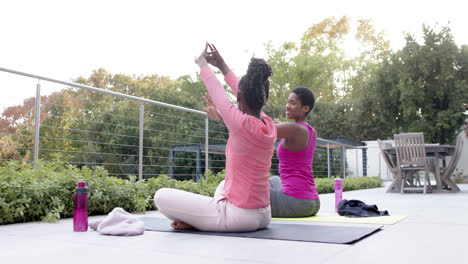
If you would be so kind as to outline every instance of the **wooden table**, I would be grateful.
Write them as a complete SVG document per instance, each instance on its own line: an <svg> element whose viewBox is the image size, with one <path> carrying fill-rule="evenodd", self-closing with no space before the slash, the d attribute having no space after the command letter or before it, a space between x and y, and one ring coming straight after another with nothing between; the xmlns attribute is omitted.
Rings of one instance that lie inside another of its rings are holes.
<svg viewBox="0 0 468 264"><path fill-rule="evenodd" d="M446 166L445 157L453 155L455 150L455 146L449 145L429 144L425 144L426 156L429 157L434 157L434 166L435 168L434 173L436 182L436 186L433 186L432 191L435 192L456 192L460 190L453 181L448 177L442 179L440 169L440 162L441 160L444 168ZM389 188L386 192L400 192L401 180L399 176L394 178L394 180ZM396 151L393 145L392 147L384 147L384 151L387 152L394 162L394 164L397 164L396 159ZM444 184L450 186L452 190L447 190L443 189Z"/></svg>

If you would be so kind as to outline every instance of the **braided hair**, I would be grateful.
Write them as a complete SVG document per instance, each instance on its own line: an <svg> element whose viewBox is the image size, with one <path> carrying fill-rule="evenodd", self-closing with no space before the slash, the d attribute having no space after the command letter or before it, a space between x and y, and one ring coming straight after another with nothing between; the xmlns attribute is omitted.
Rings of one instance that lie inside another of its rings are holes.
<svg viewBox="0 0 468 264"><path fill-rule="evenodd" d="M253 111L260 111L269 95L269 88L270 84L268 79L272 74L272 68L268 65L264 59L256 58L252 58L250 62L247 70L247 74L242 77L238 85L239 91L243 96L249 108Z"/></svg>
<svg viewBox="0 0 468 264"><path fill-rule="evenodd" d="M309 106L309 110L306 114L307 116L314 107L315 101L315 97L313 93L309 88L300 86L295 88L292 91L292 93L296 94L300 101L303 106Z"/></svg>

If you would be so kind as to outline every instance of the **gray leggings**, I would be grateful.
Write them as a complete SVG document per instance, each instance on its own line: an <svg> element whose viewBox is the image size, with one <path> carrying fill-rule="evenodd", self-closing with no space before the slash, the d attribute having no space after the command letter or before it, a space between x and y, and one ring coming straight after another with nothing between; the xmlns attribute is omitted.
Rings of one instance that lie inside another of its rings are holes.
<svg viewBox="0 0 468 264"><path fill-rule="evenodd" d="M269 181L270 187L270 197L271 209L272 217L282 217L286 218L291 217L304 217L316 215L320 208L320 200L295 198L284 193L281 189L281 178L278 176L272 176Z"/></svg>

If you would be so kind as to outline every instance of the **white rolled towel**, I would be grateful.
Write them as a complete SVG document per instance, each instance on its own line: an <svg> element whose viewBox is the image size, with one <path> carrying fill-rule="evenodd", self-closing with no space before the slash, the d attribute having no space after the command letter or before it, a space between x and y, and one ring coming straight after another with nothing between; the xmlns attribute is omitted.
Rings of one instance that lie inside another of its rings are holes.
<svg viewBox="0 0 468 264"><path fill-rule="evenodd" d="M135 216L127 212L123 209L119 207L115 207L104 219L91 223L90 226L91 228L105 235L109 235L128 236L140 235L144 233L144 223L139 219Z"/></svg>

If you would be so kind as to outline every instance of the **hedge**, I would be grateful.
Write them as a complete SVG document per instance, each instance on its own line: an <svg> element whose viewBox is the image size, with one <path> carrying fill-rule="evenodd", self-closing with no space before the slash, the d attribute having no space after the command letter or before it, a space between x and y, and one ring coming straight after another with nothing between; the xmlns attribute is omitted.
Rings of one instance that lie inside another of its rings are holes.
<svg viewBox="0 0 468 264"><path fill-rule="evenodd" d="M217 186L224 178L224 171L215 175L209 171L201 184L190 181L177 181L165 176L138 181L135 176L129 176L127 180L110 176L103 167L97 166L92 168L67 165L57 160L53 162L44 162L40 161L34 166L30 164L23 166L17 161L11 161L0 167L0 224L6 224L19 222L40 221L54 222L61 218L72 217L74 206L74 192L77 182L86 179L91 187L88 202L88 209L89 215L101 215L109 213L114 207L121 207L129 212L144 213L148 210L156 210L153 200L154 193L159 189L166 187L179 189L208 196L213 196ZM382 185L382 180L374 177L357 177L359 178L343 179L344 191L378 187ZM333 179L316 179L317 190L320 194L334 192Z"/></svg>

